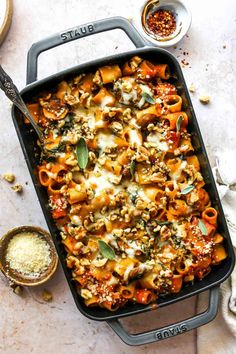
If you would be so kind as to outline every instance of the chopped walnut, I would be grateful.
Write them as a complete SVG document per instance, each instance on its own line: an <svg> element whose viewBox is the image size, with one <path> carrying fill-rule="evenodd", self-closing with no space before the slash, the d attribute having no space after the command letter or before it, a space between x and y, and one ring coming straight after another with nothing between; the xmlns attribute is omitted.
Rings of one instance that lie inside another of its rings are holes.
<svg viewBox="0 0 236 354"><path fill-rule="evenodd" d="M88 299L92 298L93 294L92 296L91 290L90 292L88 289L81 289L81 295L84 299Z"/></svg>
<svg viewBox="0 0 236 354"><path fill-rule="evenodd" d="M164 241L171 237L171 232L169 228L165 225L163 226L162 226L160 230L161 240Z"/></svg>
<svg viewBox="0 0 236 354"><path fill-rule="evenodd" d="M100 259L94 259L91 263L96 267L103 267L106 263L108 260L107 258L104 258Z"/></svg>
<svg viewBox="0 0 236 354"><path fill-rule="evenodd" d="M155 127L153 123L149 123L151 124L148 124L147 129L148 131L152 131L154 128Z"/></svg>
<svg viewBox="0 0 236 354"><path fill-rule="evenodd" d="M192 204L193 204L199 200L198 192L196 191L194 191L190 193L190 197L189 197L191 205Z"/></svg>
<svg viewBox="0 0 236 354"><path fill-rule="evenodd" d="M70 182L72 181L72 175L73 177L72 172L68 172L65 176L65 181L67 185L71 183Z"/></svg>
<svg viewBox="0 0 236 354"><path fill-rule="evenodd" d="M84 226L86 229L87 230L92 232L97 231L99 231L105 224L104 220L103 219L99 219L95 222L90 223L88 219L87 218L84 222Z"/></svg>
<svg viewBox="0 0 236 354"><path fill-rule="evenodd" d="M94 152L90 151L89 152L89 160L90 162L95 164L97 160L97 158Z"/></svg>
<svg viewBox="0 0 236 354"><path fill-rule="evenodd" d="M145 213L144 211L141 215L143 220L147 221L151 218L150 217L149 213L145 211Z"/></svg>
<svg viewBox="0 0 236 354"><path fill-rule="evenodd" d="M83 246L83 243L79 241L74 245L74 249L76 250L80 250Z"/></svg>
<svg viewBox="0 0 236 354"><path fill-rule="evenodd" d="M91 261L86 258L82 258L80 261L80 264L83 266L90 265Z"/></svg>
<svg viewBox="0 0 236 354"><path fill-rule="evenodd" d="M139 162L147 161L148 164L149 160L150 153L145 147L141 146L139 146L136 153L135 158L136 161Z"/></svg>
<svg viewBox="0 0 236 354"><path fill-rule="evenodd" d="M193 84L189 86L189 91L192 93L194 93L196 90L195 86Z"/></svg>
<svg viewBox="0 0 236 354"><path fill-rule="evenodd" d="M80 83L82 78L86 75L83 74L81 74L77 76L73 79L74 84L76 84L76 85Z"/></svg>
<svg viewBox="0 0 236 354"><path fill-rule="evenodd" d="M66 165L73 166L79 165L78 164L78 162L74 155L72 155L65 161Z"/></svg>
<svg viewBox="0 0 236 354"><path fill-rule="evenodd" d="M3 176L3 177L6 181L10 183L14 182L15 178L15 175L11 173L5 173Z"/></svg>
<svg viewBox="0 0 236 354"><path fill-rule="evenodd" d="M16 184L10 188L12 189L12 190L17 193L21 193L23 190L23 186L20 184Z"/></svg>
<svg viewBox="0 0 236 354"><path fill-rule="evenodd" d="M210 96L206 95L203 95L199 97L199 101L204 104L208 104L210 101Z"/></svg>
<svg viewBox="0 0 236 354"><path fill-rule="evenodd" d="M77 97L71 94L65 93L64 99L66 103L72 106L78 104L80 102L79 97Z"/></svg>
<svg viewBox="0 0 236 354"><path fill-rule="evenodd" d="M94 76L93 81L93 82L99 86L103 85L102 84L102 79L100 73L100 72L101 71L97 70Z"/></svg>
<svg viewBox="0 0 236 354"><path fill-rule="evenodd" d="M17 295L20 296L23 294L23 287L15 284L11 285L11 287L13 288L13 292Z"/></svg>
<svg viewBox="0 0 236 354"><path fill-rule="evenodd" d="M122 175L118 176L111 176L108 180L113 184L118 185L120 182L122 178Z"/></svg>
<svg viewBox="0 0 236 354"><path fill-rule="evenodd" d="M114 121L110 126L110 127L114 133L122 133L123 131L123 127L121 123Z"/></svg>
<svg viewBox="0 0 236 354"><path fill-rule="evenodd" d="M42 297L44 301L48 302L52 301L53 298L52 293L45 289L44 288L42 295Z"/></svg>
<svg viewBox="0 0 236 354"><path fill-rule="evenodd" d="M130 66L132 70L135 70L139 65L141 63L143 59L139 58L141 57L135 56L130 60Z"/></svg>

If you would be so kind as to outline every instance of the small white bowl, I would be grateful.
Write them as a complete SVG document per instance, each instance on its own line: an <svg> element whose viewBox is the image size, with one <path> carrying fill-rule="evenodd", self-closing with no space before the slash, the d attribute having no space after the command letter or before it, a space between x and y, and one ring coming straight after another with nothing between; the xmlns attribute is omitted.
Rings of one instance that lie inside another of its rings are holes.
<svg viewBox="0 0 236 354"><path fill-rule="evenodd" d="M180 0L150 0L143 3L134 22L137 28L140 33L146 40L159 47L169 47L174 45L178 43L188 31L190 27L192 18L191 13L188 7ZM168 38L161 38L150 32L143 24L142 18L146 19L150 13L154 12L159 9L170 10L175 15L176 19L176 29L174 33ZM145 9L147 10L145 17L144 15Z"/></svg>

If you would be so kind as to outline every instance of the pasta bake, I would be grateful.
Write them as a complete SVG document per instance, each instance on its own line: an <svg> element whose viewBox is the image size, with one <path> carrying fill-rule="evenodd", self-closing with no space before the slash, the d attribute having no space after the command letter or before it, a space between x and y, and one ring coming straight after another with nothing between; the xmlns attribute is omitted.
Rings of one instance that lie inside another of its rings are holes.
<svg viewBox="0 0 236 354"><path fill-rule="evenodd" d="M87 306L97 306L114 311L129 302L147 304L166 294L181 292L182 287L206 276L214 266L227 257L223 242L223 236L217 231L217 211L211 204L200 169L200 165L191 142L191 135L188 131L188 115L183 109L182 99L173 83L169 66L149 61L136 56L121 65L102 66L93 72L83 73L66 81L62 81L53 89L43 93L27 106L44 133L44 150L50 151L50 158L42 156L38 169L39 183L47 189L49 206L67 253L65 260L80 294Z"/></svg>

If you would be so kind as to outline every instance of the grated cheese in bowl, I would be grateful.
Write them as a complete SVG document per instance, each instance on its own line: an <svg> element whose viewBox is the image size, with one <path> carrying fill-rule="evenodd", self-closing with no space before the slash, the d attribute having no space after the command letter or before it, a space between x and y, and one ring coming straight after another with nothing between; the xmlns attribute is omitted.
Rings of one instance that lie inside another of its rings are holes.
<svg viewBox="0 0 236 354"><path fill-rule="evenodd" d="M26 276L29 276L35 278L39 277L48 267L52 261L49 244L36 233L32 232L22 232L15 235L10 241L7 248L6 253L6 260L9 264L10 268Z"/></svg>

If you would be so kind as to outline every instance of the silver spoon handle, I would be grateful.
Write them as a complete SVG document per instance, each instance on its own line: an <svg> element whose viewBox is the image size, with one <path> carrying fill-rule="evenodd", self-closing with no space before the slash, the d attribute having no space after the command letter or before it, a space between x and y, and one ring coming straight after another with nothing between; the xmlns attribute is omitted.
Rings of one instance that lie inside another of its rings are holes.
<svg viewBox="0 0 236 354"><path fill-rule="evenodd" d="M43 141L43 135L39 127L29 112L27 107L24 102L17 88L14 84L12 80L9 76L4 70L0 64L0 87L4 92L7 97L13 102L29 120L36 132L41 142Z"/></svg>

